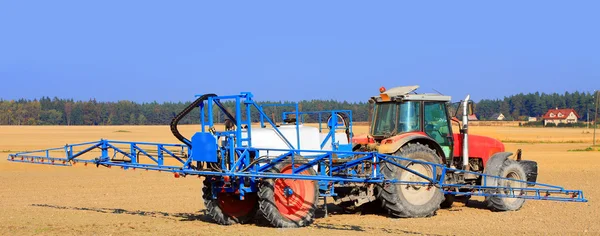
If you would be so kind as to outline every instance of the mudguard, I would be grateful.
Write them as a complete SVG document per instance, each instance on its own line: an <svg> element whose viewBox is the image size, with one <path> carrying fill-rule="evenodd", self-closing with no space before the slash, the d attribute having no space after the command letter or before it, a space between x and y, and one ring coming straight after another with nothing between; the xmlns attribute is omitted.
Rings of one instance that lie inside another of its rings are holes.
<svg viewBox="0 0 600 236"><path fill-rule="evenodd" d="M491 156L488 160L485 166L487 167L484 170L484 174L493 175L498 175L500 167L501 167L503 162L514 154L510 152L500 152ZM526 175L526 182L537 182L538 169L537 162L528 160L521 160L517 162L522 165ZM535 186L535 184L528 184L528 186ZM490 180L494 178L489 178L488 181L496 181L494 180Z"/></svg>
<svg viewBox="0 0 600 236"><path fill-rule="evenodd" d="M538 167L537 162L528 160L521 160L519 163L522 165L526 174L527 181L530 182L535 182L537 181L538 171ZM534 184L527 184L530 186L534 186Z"/></svg>

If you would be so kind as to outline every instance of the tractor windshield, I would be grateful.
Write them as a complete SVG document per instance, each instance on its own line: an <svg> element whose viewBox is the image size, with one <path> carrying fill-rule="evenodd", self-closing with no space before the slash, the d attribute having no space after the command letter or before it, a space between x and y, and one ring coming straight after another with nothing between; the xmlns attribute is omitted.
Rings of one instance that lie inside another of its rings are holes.
<svg viewBox="0 0 600 236"><path fill-rule="evenodd" d="M397 103L389 102L376 104L371 133L374 136L384 136L388 137L399 133L417 131L421 130L420 125L420 102L416 102L406 101L408 102Z"/></svg>

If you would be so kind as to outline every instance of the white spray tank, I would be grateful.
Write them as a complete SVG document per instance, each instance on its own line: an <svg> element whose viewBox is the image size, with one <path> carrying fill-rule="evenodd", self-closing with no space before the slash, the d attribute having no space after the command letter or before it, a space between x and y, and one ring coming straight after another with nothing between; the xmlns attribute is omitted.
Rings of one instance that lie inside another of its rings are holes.
<svg viewBox="0 0 600 236"><path fill-rule="evenodd" d="M327 136L327 133L321 133L317 127L307 126L299 124L297 128L295 124L284 124L277 128L281 133L292 145L294 149L298 149L297 145L299 136L300 140L300 149L305 150L324 151L328 151L332 150L333 146L331 142L331 137L322 148L321 145ZM290 149L282 138L282 137L278 135L274 128L268 127L263 128L252 128L251 136L252 142L252 147L257 148L277 149L288 150ZM335 137L336 143L342 145L350 143L345 133L336 132ZM288 151L271 151L267 154L271 159ZM301 152L300 155L304 156L319 155L325 154L320 152ZM247 132L242 132L242 138L247 138Z"/></svg>

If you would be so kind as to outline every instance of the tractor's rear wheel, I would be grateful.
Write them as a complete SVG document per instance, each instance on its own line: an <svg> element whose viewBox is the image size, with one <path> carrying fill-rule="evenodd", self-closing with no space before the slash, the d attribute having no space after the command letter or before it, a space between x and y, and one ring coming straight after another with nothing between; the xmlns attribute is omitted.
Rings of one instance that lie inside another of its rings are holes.
<svg viewBox="0 0 600 236"><path fill-rule="evenodd" d="M507 158L504 162L498 163L492 163L486 167L487 171L487 174L499 176L505 178L515 179L517 180L526 181L526 174L521 164L516 161ZM520 209L526 201L522 198L510 198L495 196L487 196L485 199L489 208L495 211L515 211ZM509 195L519 195L521 190L515 190L510 188L522 188L526 187L526 183L488 177L487 178L487 186L495 186L506 187L503 189L499 189L494 191L490 191L490 193L497 193Z"/></svg>
<svg viewBox="0 0 600 236"><path fill-rule="evenodd" d="M424 217L434 216L444 198L443 194L438 187L415 184L388 184L390 185L380 186L378 190L380 200L384 209L393 216L405 218ZM424 144L417 143L408 144L400 149L395 155L421 161L439 164L440 160L436 152ZM386 179L397 179L402 181L421 182L427 182L428 180L422 178L412 173L390 163L384 163L381 168L382 173ZM403 165L414 171L433 179L437 177L433 175L434 171L432 166L415 162L402 161L398 163ZM438 170L435 174L439 174L442 170Z"/></svg>
<svg viewBox="0 0 600 236"><path fill-rule="evenodd" d="M259 214L274 227L283 228L290 228L301 227L309 225L313 222L319 195L319 190L317 181L307 180L299 180L279 178L277 179L265 179L260 183L258 195L259 199ZM292 164L287 160L276 165L270 171L274 173L292 174ZM309 168L298 174L305 175L317 175L313 168ZM302 165L297 163L303 163L304 159L299 157L294 157L295 161L294 168Z"/></svg>
<svg viewBox="0 0 600 236"><path fill-rule="evenodd" d="M204 180L202 189L204 202L208 215L216 222L223 225L230 225L238 223L246 223L252 221L256 213L258 206L258 198L256 193L248 193L244 196L244 200L240 200L240 194L220 192L216 194L216 199L213 199L212 185L215 181L211 181L209 177Z"/></svg>

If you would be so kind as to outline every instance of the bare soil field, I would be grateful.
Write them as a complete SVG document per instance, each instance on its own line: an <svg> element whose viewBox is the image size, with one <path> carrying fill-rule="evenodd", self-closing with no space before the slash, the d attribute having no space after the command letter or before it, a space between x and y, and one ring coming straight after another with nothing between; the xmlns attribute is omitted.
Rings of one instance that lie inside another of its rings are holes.
<svg viewBox="0 0 600 236"><path fill-rule="evenodd" d="M471 128L472 133L491 136L506 141L507 150L523 149L525 159L538 160L540 171L538 181L583 190L589 203L571 203L536 201L528 201L520 211L499 213L487 210L479 198L474 198L466 205L460 202L454 204L454 208L439 210L436 217L415 219L397 219L375 214L344 214L336 206L330 205L330 216L326 218L320 217L310 227L295 229L277 229L255 224L227 226L217 225L204 215L201 194L201 179L191 177L175 179L171 174L164 173L78 166L72 167L57 167L42 165L11 163L6 160L7 154L19 151L55 147L70 143L98 140L102 138L118 140L165 142L178 143L166 126L59 127L55 126L0 126L0 235L224 235L370 235L393 234L430 235L505 235L509 234L532 235L561 235L600 234L600 204L595 203L600 199L600 160L600 151L586 152L576 152L567 150L588 148L593 136L584 129L548 128L493 127L485 126ZM197 126L182 126L183 134L188 136L197 130ZM355 126L355 133L365 133L369 129L365 126Z"/></svg>

